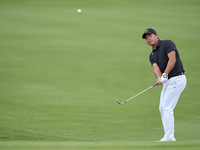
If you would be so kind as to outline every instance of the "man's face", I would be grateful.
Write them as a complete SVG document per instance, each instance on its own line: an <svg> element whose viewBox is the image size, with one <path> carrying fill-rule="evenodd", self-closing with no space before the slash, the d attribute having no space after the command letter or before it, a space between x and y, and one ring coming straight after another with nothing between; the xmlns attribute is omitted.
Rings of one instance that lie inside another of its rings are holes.
<svg viewBox="0 0 200 150"><path fill-rule="evenodd" d="M156 34L149 34L151 35L146 35L145 37L145 41L146 41L148 45L153 46L155 48L156 48L158 41L158 34L154 35Z"/></svg>

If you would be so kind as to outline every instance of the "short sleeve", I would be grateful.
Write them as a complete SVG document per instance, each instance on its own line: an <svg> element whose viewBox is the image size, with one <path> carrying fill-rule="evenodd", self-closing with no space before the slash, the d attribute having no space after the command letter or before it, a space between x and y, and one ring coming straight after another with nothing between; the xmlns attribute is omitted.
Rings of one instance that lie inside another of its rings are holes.
<svg viewBox="0 0 200 150"><path fill-rule="evenodd" d="M173 42L170 40L166 40L164 44L164 48L167 55L168 54L173 51L176 51L177 50L175 45L174 42Z"/></svg>
<svg viewBox="0 0 200 150"><path fill-rule="evenodd" d="M156 63L154 58L153 55L153 51L149 56L149 60L152 66L154 63Z"/></svg>

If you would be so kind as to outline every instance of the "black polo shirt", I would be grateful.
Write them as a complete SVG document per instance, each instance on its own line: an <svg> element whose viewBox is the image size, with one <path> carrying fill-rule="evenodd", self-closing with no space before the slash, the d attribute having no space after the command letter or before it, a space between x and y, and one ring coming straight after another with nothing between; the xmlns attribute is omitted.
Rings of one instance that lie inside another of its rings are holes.
<svg viewBox="0 0 200 150"><path fill-rule="evenodd" d="M157 46L155 50L154 48L149 56L149 59L152 65L155 63L158 65L162 73L165 71L167 64L169 59L167 55L168 54L173 51L177 52L176 53L176 63L174 67L168 75L168 79L169 78L179 75L181 72L185 72L183 68L183 67L179 54L175 45L171 40L159 40Z"/></svg>

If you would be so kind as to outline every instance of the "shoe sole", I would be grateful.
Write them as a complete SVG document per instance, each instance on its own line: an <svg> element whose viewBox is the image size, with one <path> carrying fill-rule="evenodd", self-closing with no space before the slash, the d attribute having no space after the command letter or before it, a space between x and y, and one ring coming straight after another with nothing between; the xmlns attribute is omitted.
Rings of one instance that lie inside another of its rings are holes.
<svg viewBox="0 0 200 150"><path fill-rule="evenodd" d="M154 141L157 142L176 142L176 140L167 140L165 141Z"/></svg>

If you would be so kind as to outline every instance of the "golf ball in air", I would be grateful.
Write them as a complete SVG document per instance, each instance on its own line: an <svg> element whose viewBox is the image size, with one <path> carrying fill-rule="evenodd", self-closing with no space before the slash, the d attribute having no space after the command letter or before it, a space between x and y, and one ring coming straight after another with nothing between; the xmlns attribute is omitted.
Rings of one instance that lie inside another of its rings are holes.
<svg viewBox="0 0 200 150"><path fill-rule="evenodd" d="M81 9L78 9L77 12L80 13L81 13Z"/></svg>

